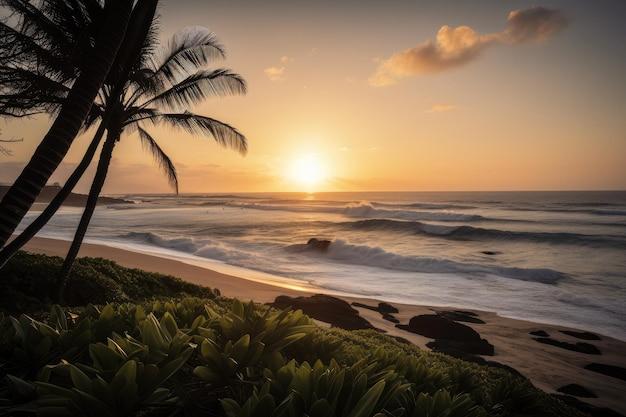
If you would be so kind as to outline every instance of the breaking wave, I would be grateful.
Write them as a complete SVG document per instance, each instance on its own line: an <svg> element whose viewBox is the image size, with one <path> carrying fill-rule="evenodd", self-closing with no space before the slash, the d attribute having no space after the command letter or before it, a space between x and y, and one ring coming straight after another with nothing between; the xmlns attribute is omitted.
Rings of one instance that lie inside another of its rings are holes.
<svg viewBox="0 0 626 417"><path fill-rule="evenodd" d="M306 213L329 213L342 214L351 217L360 217L364 218L371 217L386 218L417 221L421 220L426 221L444 221L459 222L464 221L466 222L490 220L480 215L472 214L465 214L445 211L441 212L418 211L407 209L399 209L378 208L369 203L352 204L345 206L319 206L299 205L301 206L249 203L226 204L226 205L248 209L274 211L303 212Z"/></svg>
<svg viewBox="0 0 626 417"><path fill-rule="evenodd" d="M338 262L409 272L430 273L455 273L467 275L494 275L512 279L549 284L555 284L568 276L563 273L552 269L536 268L520 268L482 265L457 262L445 259L401 255L386 251L382 248L363 245L354 245L341 240L334 240L326 251L317 250L305 244L291 245L285 249L291 252L300 253L318 257Z"/></svg>
<svg viewBox="0 0 626 417"><path fill-rule="evenodd" d="M483 228L464 225L460 226L452 226L429 224L416 221L400 221L385 219L370 219L341 223L345 227L362 230L385 230L403 233L412 233L462 240L515 240L550 243L555 244L565 244L614 247L626 247L626 237L613 235L590 235L571 233L551 232L510 231L504 230Z"/></svg>

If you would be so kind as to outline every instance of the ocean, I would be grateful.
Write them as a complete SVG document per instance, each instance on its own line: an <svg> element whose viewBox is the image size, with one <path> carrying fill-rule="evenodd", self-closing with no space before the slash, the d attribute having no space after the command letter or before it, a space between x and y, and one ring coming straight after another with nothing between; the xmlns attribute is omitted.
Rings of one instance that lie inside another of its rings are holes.
<svg viewBox="0 0 626 417"><path fill-rule="evenodd" d="M87 241L172 258L253 279L291 287L339 294L372 297L392 302L471 308L496 312L504 316L580 328L626 340L626 192L372 192L298 194L294 193L161 195L128 195L122 197L135 203L99 207L89 229ZM63 208L39 236L70 239L81 211L77 208ZM328 250L315 249L306 244L312 238L331 240ZM28 215L23 224L33 219L37 212Z"/></svg>

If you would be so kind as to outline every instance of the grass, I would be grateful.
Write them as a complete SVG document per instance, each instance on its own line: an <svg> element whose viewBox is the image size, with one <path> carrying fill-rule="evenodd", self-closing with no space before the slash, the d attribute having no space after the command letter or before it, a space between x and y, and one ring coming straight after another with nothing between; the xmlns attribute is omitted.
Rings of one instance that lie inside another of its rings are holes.
<svg viewBox="0 0 626 417"><path fill-rule="evenodd" d="M532 386L528 381L501 369L480 366L439 354L424 351L372 330L350 331L318 327L301 312L276 311L265 306L221 297L217 291L184 282L173 277L125 268L104 259L81 258L70 280L71 306L59 307L50 302L55 287L54 272L60 265L60 258L20 253L2 272L2 314L0 318L0 414L23 415L159 416L164 415L245 417L249 416L444 417L499 416L581 416L578 412Z"/></svg>

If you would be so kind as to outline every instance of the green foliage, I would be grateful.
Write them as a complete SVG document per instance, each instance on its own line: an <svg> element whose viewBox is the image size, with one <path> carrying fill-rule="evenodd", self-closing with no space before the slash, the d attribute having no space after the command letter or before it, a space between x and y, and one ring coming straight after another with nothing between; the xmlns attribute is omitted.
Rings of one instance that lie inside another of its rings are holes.
<svg viewBox="0 0 626 417"><path fill-rule="evenodd" d="M458 394L452 397L449 392L445 390L440 390L432 395L424 393L420 393L417 398L413 410L412 417L477 417L486 415L483 410L476 406L468 394Z"/></svg>
<svg viewBox="0 0 626 417"><path fill-rule="evenodd" d="M131 302L83 306L69 309L53 305L46 313L37 308L30 313L13 316L0 314L0 414L81 415L107 416L210 415L233 417L272 416L276 417L323 416L360 417L483 417L528 416L576 417L580 414L532 386L528 381L504 370L476 365L437 353L426 352L372 330L354 331L318 327L300 311L278 311L263 305L219 298L207 289L211 297L153 297L158 291ZM106 262L100 265L115 270L106 275L134 288L141 288L152 278L140 277L132 285L126 282L142 275ZM154 275L154 279L170 282L168 277ZM157 283L154 288L165 288Z"/></svg>
<svg viewBox="0 0 626 417"><path fill-rule="evenodd" d="M194 368L194 374L203 380L212 384L228 384L234 379L242 380L260 377L263 365L282 360L281 353L286 347L304 337L316 327L301 311L276 311L264 306L258 306L253 303L244 304L237 300L233 300L229 311L220 314L207 306L208 321L202 324L214 330L210 333L204 332L207 337L202 340L200 348L202 365Z"/></svg>
<svg viewBox="0 0 626 417"><path fill-rule="evenodd" d="M69 305L105 304L110 302L141 301L149 299L188 296L212 298L220 294L210 289L189 283L174 277L119 266L114 262L99 258L81 258L76 262L69 278L66 294L66 299ZM62 258L19 252L2 268L2 278L0 282L0 309L12 312L32 312L40 310L47 310L52 301L51 296L57 293L59 283L55 277L61 266Z"/></svg>
<svg viewBox="0 0 626 417"><path fill-rule="evenodd" d="M273 372L266 370L266 376L269 381L259 389L255 389L251 396L241 405L232 399L223 399L222 404L228 417L248 417L262 415L277 417L318 416L328 416L363 417L370 416L379 411L393 409L402 411L401 403L403 395L408 391L410 384L404 384L392 370L385 372L374 372L375 364L362 361L349 367L333 362L327 366L318 361L312 367L306 362L299 365L293 360Z"/></svg>
<svg viewBox="0 0 626 417"><path fill-rule="evenodd" d="M175 403L169 389L163 387L164 383L182 368L193 353L193 345L189 342L191 338L179 331L175 322L169 313L165 313L159 322L152 313L139 322L140 339L129 336L123 337L113 333L106 344L94 343L89 346L90 365L79 363L75 365L63 361L59 365L45 367L40 374L36 385L40 395L36 402L39 414L42 410L53 415L64 415L125 416L140 409L144 405L151 407L171 405ZM53 383L49 382L54 376L67 377L69 374L69 381Z"/></svg>

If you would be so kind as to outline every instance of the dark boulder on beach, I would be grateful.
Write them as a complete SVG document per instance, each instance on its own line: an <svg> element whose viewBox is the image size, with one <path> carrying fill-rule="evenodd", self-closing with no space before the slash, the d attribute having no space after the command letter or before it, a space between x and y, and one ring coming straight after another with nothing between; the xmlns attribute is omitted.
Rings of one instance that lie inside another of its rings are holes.
<svg viewBox="0 0 626 417"><path fill-rule="evenodd" d="M594 345L587 343L583 343L579 342L574 344L546 337L540 338L532 338L537 342L550 345L564 349L577 352L586 354L601 355L601 351Z"/></svg>
<svg viewBox="0 0 626 417"><path fill-rule="evenodd" d="M282 309L290 308L295 310L300 309L306 314L315 319L331 324L331 326L349 330L372 329L373 327L367 320L360 316L357 310L353 308L345 301L335 297L321 294L317 294L309 297L300 297L278 296L270 306Z"/></svg>
<svg viewBox="0 0 626 417"><path fill-rule="evenodd" d="M604 364L596 363L592 363L585 366L584 368L588 370L602 374L608 376L626 381L626 368L621 367L613 365Z"/></svg>
<svg viewBox="0 0 626 417"><path fill-rule="evenodd" d="M549 337L549 334L543 330L536 330L538 331L533 331L529 332L529 334L534 336L541 337Z"/></svg>
<svg viewBox="0 0 626 417"><path fill-rule="evenodd" d="M462 324L457 323L445 317L438 315L419 315L411 318L408 325L402 325L407 330L434 339L444 339L464 341L480 340L480 335L470 327Z"/></svg>
<svg viewBox="0 0 626 417"><path fill-rule="evenodd" d="M433 341L426 344L426 346L436 352L444 353L455 357L464 358L465 354L481 355L494 356L494 347L487 340L483 339L468 341L463 341L444 339L436 339Z"/></svg>
<svg viewBox="0 0 626 417"><path fill-rule="evenodd" d="M390 304L384 302L380 302L377 306L373 306L357 302L353 302L352 305L356 307L362 308L377 312L381 314L382 318L395 324L399 324L399 320L392 315L392 313L398 313L399 311L397 308Z"/></svg>
<svg viewBox="0 0 626 417"><path fill-rule="evenodd" d="M588 389L578 384L568 384L557 389L558 392L565 394L583 398L597 398L597 395Z"/></svg>
<svg viewBox="0 0 626 417"><path fill-rule="evenodd" d="M399 311L397 308L390 304L385 302L380 302L378 305L378 311L382 314L386 314L384 313L390 314L399 313Z"/></svg>
<svg viewBox="0 0 626 417"><path fill-rule="evenodd" d="M438 311L437 314L450 320L461 322L467 322L477 324L485 324L485 321L477 317L475 313L468 312L456 310L452 311Z"/></svg>
<svg viewBox="0 0 626 417"><path fill-rule="evenodd" d="M399 313L399 310L391 304L384 302L379 302L378 306L374 306L358 302L353 302L352 304L353 306L367 309L381 313L382 315L386 314L390 314Z"/></svg>
<svg viewBox="0 0 626 417"><path fill-rule="evenodd" d="M564 330L560 330L561 333L580 339L585 340L593 340L597 341L602 340L601 337L593 333L585 331L576 331Z"/></svg>
<svg viewBox="0 0 626 417"><path fill-rule="evenodd" d="M564 403L592 417L624 417L623 415L611 409L604 407L598 407L588 403L582 401L575 397L569 395L557 394L552 394L553 397L558 399Z"/></svg>
<svg viewBox="0 0 626 417"><path fill-rule="evenodd" d="M307 245L309 248L321 251L327 251L332 242L330 240L322 239L312 238L307 241Z"/></svg>
<svg viewBox="0 0 626 417"><path fill-rule="evenodd" d="M415 316L410 320L408 325L397 325L398 328L428 337L436 340L426 345L432 349L444 353L448 352L454 356L461 352L473 354L486 355L494 355L494 347L486 340L481 338L479 333L470 327L456 322L440 315L423 315Z"/></svg>
<svg viewBox="0 0 626 417"><path fill-rule="evenodd" d="M382 313L382 318L395 324L399 324L400 322L398 319L391 314L386 313Z"/></svg>

